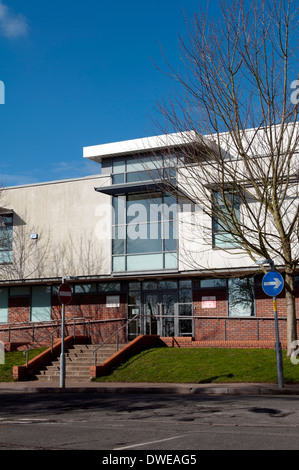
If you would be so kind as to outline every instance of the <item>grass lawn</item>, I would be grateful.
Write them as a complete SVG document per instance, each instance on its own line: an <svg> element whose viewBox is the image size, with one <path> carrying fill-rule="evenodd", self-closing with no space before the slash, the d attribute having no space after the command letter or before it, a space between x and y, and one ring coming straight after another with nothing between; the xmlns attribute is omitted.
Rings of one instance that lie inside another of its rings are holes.
<svg viewBox="0 0 299 470"><path fill-rule="evenodd" d="M256 382L277 383L276 355L275 350L249 349L242 349L168 348L153 348L144 351L133 357L117 368L108 375L95 380L103 382L146 382L177 383L229 383ZM283 370L285 383L299 383L299 365L293 365L290 358L286 357L286 351L283 351Z"/></svg>
<svg viewBox="0 0 299 470"><path fill-rule="evenodd" d="M26 364L26 357L21 350L14 352L5 352L5 363L0 365L0 382L13 382L12 369L15 364L20 366ZM29 351L29 360L44 351L47 348L40 348Z"/></svg>
<svg viewBox="0 0 299 470"><path fill-rule="evenodd" d="M184 383L231 383L254 382L277 383L277 375L275 350L249 349L177 348L165 348L148 349L136 355L118 367L110 374L95 380L103 382L139 382ZM0 382L13 382L12 369L13 365L24 365L26 361L25 355L21 352L6 352L5 357L5 364L0 364ZM285 357L287 352L283 351L283 368L285 384L299 383L299 365L292 365L290 358ZM46 349L40 348L30 351L29 360Z"/></svg>

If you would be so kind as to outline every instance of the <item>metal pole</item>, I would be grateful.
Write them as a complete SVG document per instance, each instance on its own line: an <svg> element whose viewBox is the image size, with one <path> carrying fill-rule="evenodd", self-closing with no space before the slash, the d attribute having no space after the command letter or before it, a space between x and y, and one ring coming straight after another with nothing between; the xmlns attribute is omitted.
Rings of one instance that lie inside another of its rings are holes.
<svg viewBox="0 0 299 470"><path fill-rule="evenodd" d="M65 355L64 340L64 336L65 316L65 306L66 305L62 304L62 323L61 327L62 331L61 332L61 345L60 364L60 387L63 388L65 387Z"/></svg>
<svg viewBox="0 0 299 470"><path fill-rule="evenodd" d="M279 337L278 317L277 314L277 303L276 296L273 296L273 307L275 323L275 332L276 340L275 345L276 357L277 371L278 387L280 388L284 388L283 366L282 351L281 345ZM275 271L275 265L273 261L271 264L271 271Z"/></svg>
<svg viewBox="0 0 299 470"><path fill-rule="evenodd" d="M282 351L281 344L279 338L278 318L277 315L277 304L276 297L273 297L273 306L275 322L276 344L275 342L276 357L277 369L278 385L279 389L284 387L283 366Z"/></svg>

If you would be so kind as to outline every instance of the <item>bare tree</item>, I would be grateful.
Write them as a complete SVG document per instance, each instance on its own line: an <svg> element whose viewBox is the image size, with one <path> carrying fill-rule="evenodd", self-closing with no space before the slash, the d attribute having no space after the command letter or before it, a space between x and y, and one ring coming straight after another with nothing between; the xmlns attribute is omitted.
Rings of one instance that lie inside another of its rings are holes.
<svg viewBox="0 0 299 470"><path fill-rule="evenodd" d="M7 254L7 259L2 259L1 274L1 278L7 280L22 280L32 278L37 278L43 276L49 262L50 252L50 234L45 234L43 230L35 226L28 226L23 219L22 220L15 212L13 215L13 225L8 225L4 223L2 231L2 246ZM23 218L27 221L27 215Z"/></svg>
<svg viewBox="0 0 299 470"><path fill-rule="evenodd" d="M81 235L77 236L70 233L66 241L57 245L55 250L52 255L51 262L53 276L62 276L66 274L71 274L79 276L88 276L97 275L105 271L105 263L103 251L96 242L93 230L87 231L83 236Z"/></svg>
<svg viewBox="0 0 299 470"><path fill-rule="evenodd" d="M235 0L231 5L220 2L222 17L213 22L203 11L194 15L191 21L187 21L188 35L186 39L180 38L180 50L181 54L180 71L175 70L166 60L169 75L175 81L176 91L169 101L158 105L164 134L179 133L183 142L181 150L176 156L176 181L167 181L164 186L168 192L182 196L178 188L183 189L189 198L197 202L200 208L205 241L198 250L204 252L209 244L236 254L249 256L254 265L259 258L272 259L285 272L288 356L292 351L292 341L297 339L294 281L299 259L299 163L298 150L299 136L298 115L299 105L292 88L298 75L298 18L299 8L293 0L253 0L248 8L242 0Z"/></svg>

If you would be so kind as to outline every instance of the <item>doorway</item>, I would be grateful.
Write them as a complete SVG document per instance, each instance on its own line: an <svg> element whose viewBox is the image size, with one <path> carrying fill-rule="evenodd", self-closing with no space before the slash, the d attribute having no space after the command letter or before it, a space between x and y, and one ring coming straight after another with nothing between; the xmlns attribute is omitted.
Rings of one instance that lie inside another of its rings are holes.
<svg viewBox="0 0 299 470"><path fill-rule="evenodd" d="M170 291L168 292L156 292L144 293L143 298L143 318L144 326L141 325L141 331L143 328L144 334L156 334L162 336L179 336L178 327L177 291Z"/></svg>
<svg viewBox="0 0 299 470"><path fill-rule="evenodd" d="M154 335L158 335L163 337L176 336L193 336L194 330L192 292L192 282L188 280L167 280L163 281L148 281L140 282L134 281L128 283L128 320L132 319L128 326L128 339L130 340L141 334Z"/></svg>

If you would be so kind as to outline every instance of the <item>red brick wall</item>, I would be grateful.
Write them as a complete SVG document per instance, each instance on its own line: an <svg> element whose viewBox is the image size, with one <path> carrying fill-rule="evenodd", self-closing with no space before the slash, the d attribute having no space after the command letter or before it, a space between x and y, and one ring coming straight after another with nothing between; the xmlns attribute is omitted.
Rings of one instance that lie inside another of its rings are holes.
<svg viewBox="0 0 299 470"><path fill-rule="evenodd" d="M195 341L202 341L270 341L275 340L275 329L272 297L268 297L261 288L256 288L256 300L255 304L256 312L256 316L249 318L238 318L228 317L227 296L225 289L213 290L209 289L195 290L193 294L194 306L194 315ZM286 340L286 307L284 294L283 293L277 297L277 307L279 323L279 333L281 342ZM207 309L202 307L202 297L211 296L216 297L216 308ZM296 311L299 312L299 286L295 290L296 296ZM297 322L298 336L299 334L299 322Z"/></svg>
<svg viewBox="0 0 299 470"><path fill-rule="evenodd" d="M106 306L106 294L97 295L87 294L74 295L70 304L65 307L65 320L66 324L65 331L65 335L73 335L74 331L74 322L67 322L75 317L86 320L76 320L75 334L86 334L90 331L92 343L99 343L105 340L119 329L125 322L127 315L126 294L120 294L120 306L111 308ZM9 312L8 321L10 324L10 332L7 326L0 326L0 340L4 342L18 342L27 343L33 341L39 341L52 332L60 325L62 308L61 304L57 296L52 296L52 319L55 322L45 326L36 322L30 324L30 297L9 298ZM125 342L125 328L119 334L119 342ZM50 338L40 344L47 345L50 343ZM60 331L54 335L55 339L61 337ZM24 323L21 330L19 323ZM99 323L95 320L101 320ZM111 341L115 341L114 337Z"/></svg>
<svg viewBox="0 0 299 470"><path fill-rule="evenodd" d="M256 316L249 318L236 318L228 317L227 304L227 295L225 289L210 289L194 290L193 294L195 341L270 341L275 340L275 331L272 298L265 295L261 288L256 288ZM66 308L66 321L74 317L85 317L85 330L82 323L76 326L75 334L87 334L89 329L93 343L99 343L105 340L124 324L127 317L126 293L120 293L120 306L111 308L106 306L106 297L109 293L99 294L80 294L74 295L72 301ZM61 317L61 305L57 296L52 296L52 318L55 323L42 328L38 323L30 323L30 297L17 297L9 299L9 314L8 321L18 326L20 322L24 322L24 330L16 329L11 324L10 337L11 342L23 342L38 341L51 332L59 325ZM280 338L282 342L286 340L286 310L284 294L277 297ZM216 296L216 308L202 308L202 297ZM4 324L0 329L0 340L5 342L9 341L9 333L7 328ZM73 322L66 326L66 335L73 335ZM299 313L299 287L296 287L296 308ZM121 330L119 342L126 342L125 330ZM54 337L60 337L60 333Z"/></svg>

